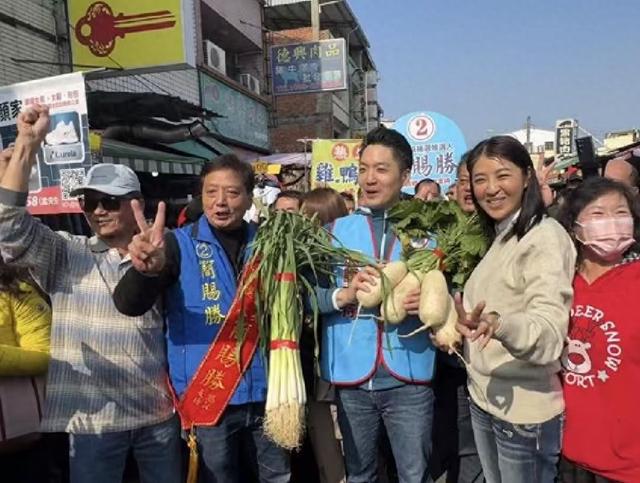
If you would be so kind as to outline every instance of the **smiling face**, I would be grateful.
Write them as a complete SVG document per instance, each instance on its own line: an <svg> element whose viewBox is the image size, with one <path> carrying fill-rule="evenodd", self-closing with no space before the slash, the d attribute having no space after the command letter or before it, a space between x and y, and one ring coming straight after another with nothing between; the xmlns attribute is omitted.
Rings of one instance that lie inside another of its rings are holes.
<svg viewBox="0 0 640 483"><path fill-rule="evenodd" d="M402 170L399 163L394 157L394 152L391 148L381 145L374 144L366 147L361 154L359 165L359 171L358 182L362 192L361 204L372 209L388 209L399 201L402 187L408 179L410 173L408 169Z"/></svg>
<svg viewBox="0 0 640 483"><path fill-rule="evenodd" d="M106 241L128 239L137 231L137 224L130 203L131 197L112 197L103 193L92 190L86 190L83 194L84 206L95 207L91 210L86 208L84 212L87 220L94 233L100 238Z"/></svg>
<svg viewBox="0 0 640 483"><path fill-rule="evenodd" d="M473 200L469 172L466 163L460 166L456 192L456 201L461 209L466 213L472 213L476 210Z"/></svg>
<svg viewBox="0 0 640 483"><path fill-rule="evenodd" d="M481 208L487 215L497 223L501 222L520 209L522 202L524 191L529 181L529 177L514 163L504 158L488 157L483 155L474 163L471 177L473 193Z"/></svg>
<svg viewBox="0 0 640 483"><path fill-rule="evenodd" d="M575 229L575 233L578 239L585 239L583 229L581 225L583 225L590 221L610 219L626 218L633 217L626 198L620 193L616 191L612 191L604 194L588 204L582 209L577 218L577 223Z"/></svg>
<svg viewBox="0 0 640 483"><path fill-rule="evenodd" d="M246 212L251 206L252 202L251 196L247 191L240 174L231 169L218 169L207 174L203 181L202 194L202 201L204 212L210 224L221 230L232 230L240 227Z"/></svg>

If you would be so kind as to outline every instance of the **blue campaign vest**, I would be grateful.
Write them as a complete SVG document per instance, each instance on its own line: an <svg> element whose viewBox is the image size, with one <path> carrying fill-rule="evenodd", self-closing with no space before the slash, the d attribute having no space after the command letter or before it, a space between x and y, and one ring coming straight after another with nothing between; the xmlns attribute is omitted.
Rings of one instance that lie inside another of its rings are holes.
<svg viewBox="0 0 640 483"><path fill-rule="evenodd" d="M397 379L411 383L427 383L433 378L435 351L426 332L407 338L398 337L409 333L422 325L416 317L410 317L401 323L396 325L383 323L374 318L379 316L379 308L369 309L361 308L359 317L352 308L323 317L321 368L323 378L337 385L360 385L372 377L380 363ZM347 248L380 258L379 249L375 240L374 228L370 216L358 214L338 219L334 224L332 231L337 240ZM401 247L394 236L388 235L385 259L389 261L401 260ZM342 287L344 282L345 268L336 271L337 286Z"/></svg>
<svg viewBox="0 0 640 483"><path fill-rule="evenodd" d="M179 280L169 288L165 302L165 318L167 325L167 346L170 378L176 393L181 396L207 352L220 328L225 316L231 305L237 289L237 283L233 267L224 249L213 233L204 214L196 223L174 231L179 247L181 263ZM263 356L257 351L250 366L245 373L229 404L241 404L264 401L266 397L266 378ZM249 241L253 240L257 229L255 225L249 225ZM248 249L244 255L245 262L249 257Z"/></svg>

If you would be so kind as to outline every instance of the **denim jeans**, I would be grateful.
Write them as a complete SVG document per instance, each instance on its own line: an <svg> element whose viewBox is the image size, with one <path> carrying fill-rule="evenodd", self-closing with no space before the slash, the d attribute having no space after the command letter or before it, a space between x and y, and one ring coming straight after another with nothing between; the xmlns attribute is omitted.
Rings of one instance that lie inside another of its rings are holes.
<svg viewBox="0 0 640 483"><path fill-rule="evenodd" d="M433 384L435 397L434 422L434 429L432 442L433 450L430 465L430 472L433 479L438 480L446 471L446 483L480 483L484 481L482 468L476 447L472 427L467 386L467 375L464 367L459 366L456 359L440 351L437 355L438 364L436 371L436 376Z"/></svg>
<svg viewBox="0 0 640 483"><path fill-rule="evenodd" d="M378 445L382 423L386 431L396 464L400 483L420 483L427 482L429 478L428 465L431 449L431 440L434 396L430 386L406 385L388 390L370 391L358 388L342 388L337 391L339 424L343 437L346 464L349 483L368 483L377 481L377 467Z"/></svg>
<svg viewBox="0 0 640 483"><path fill-rule="evenodd" d="M512 424L486 413L471 401L471 413L474 436L487 483L553 483L557 475L557 466L560 455L562 435L563 415L557 416L548 421L538 424Z"/></svg>
<svg viewBox="0 0 640 483"><path fill-rule="evenodd" d="M182 479L180 430L178 418L174 416L165 422L133 430L99 434L70 434L69 441L70 467L70 483L121 483L128 453L131 449L137 463L141 483L174 483Z"/></svg>
<svg viewBox="0 0 640 483"><path fill-rule="evenodd" d="M195 430L200 457L199 476L199 483L236 483L250 481L265 483L287 483L290 479L290 461L288 452L276 445L263 434L262 421L264 417L264 402L239 405L229 405L219 422L216 426L197 426Z"/></svg>

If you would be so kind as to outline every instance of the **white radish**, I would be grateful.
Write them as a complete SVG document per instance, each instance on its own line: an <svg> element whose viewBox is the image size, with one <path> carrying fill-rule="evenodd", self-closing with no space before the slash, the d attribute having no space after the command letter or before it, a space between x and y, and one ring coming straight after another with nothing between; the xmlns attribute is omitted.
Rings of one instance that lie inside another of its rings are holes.
<svg viewBox="0 0 640 483"><path fill-rule="evenodd" d="M452 304L451 298L449 294L446 280L442 272L438 270L431 270L424 275L421 285L421 292L419 310L419 317L425 327L434 329L444 324L447 320Z"/></svg>
<svg viewBox="0 0 640 483"><path fill-rule="evenodd" d="M385 281L385 288L389 291L401 282L407 273L407 268L405 263L401 261L387 263L382 270L382 275ZM371 308L378 306L382 301L383 294L382 289L382 281L379 276L373 284L369 284L370 291L366 292L362 290L356 291L356 298L362 307Z"/></svg>
<svg viewBox="0 0 640 483"><path fill-rule="evenodd" d="M409 272L387 297L381 306L381 314L385 321L393 324L397 324L403 321L407 316L407 311L404 305L405 300L408 294L421 288L421 283L424 276L423 272Z"/></svg>
<svg viewBox="0 0 640 483"><path fill-rule="evenodd" d="M453 349L462 342L462 335L457 331L456 326L458 319L458 315L452 302L447 319L444 325L434 331L434 339L437 346L441 347L445 347L449 349Z"/></svg>

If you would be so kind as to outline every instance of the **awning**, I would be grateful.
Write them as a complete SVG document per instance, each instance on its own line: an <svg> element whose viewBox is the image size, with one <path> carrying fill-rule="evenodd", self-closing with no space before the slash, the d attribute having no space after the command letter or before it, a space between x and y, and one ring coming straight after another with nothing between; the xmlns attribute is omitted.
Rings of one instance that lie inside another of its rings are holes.
<svg viewBox="0 0 640 483"><path fill-rule="evenodd" d="M196 140L193 139L171 144L162 144L168 147L190 157L202 158L204 160L210 160L222 154L229 154L234 152L230 147L210 136L204 136Z"/></svg>
<svg viewBox="0 0 640 483"><path fill-rule="evenodd" d="M144 172L166 174L193 175L199 175L204 159L193 157L181 156L109 139L102 139L101 151L92 153L92 158L100 162L107 163L122 164L128 166L135 171Z"/></svg>
<svg viewBox="0 0 640 483"><path fill-rule="evenodd" d="M579 159L576 155L575 157L571 157L558 160L554 166L553 170L558 170L565 169L576 164L578 164L579 160Z"/></svg>
<svg viewBox="0 0 640 483"><path fill-rule="evenodd" d="M269 164L292 165L299 165L308 166L311 162L311 153L278 153L280 154L275 154L263 156L253 159L246 160L252 163L265 163Z"/></svg>

